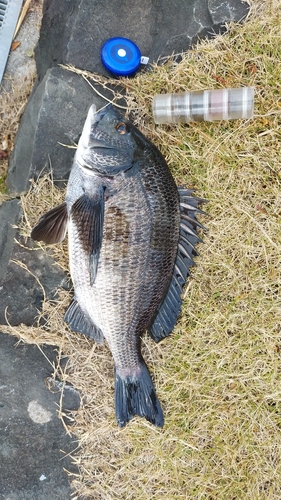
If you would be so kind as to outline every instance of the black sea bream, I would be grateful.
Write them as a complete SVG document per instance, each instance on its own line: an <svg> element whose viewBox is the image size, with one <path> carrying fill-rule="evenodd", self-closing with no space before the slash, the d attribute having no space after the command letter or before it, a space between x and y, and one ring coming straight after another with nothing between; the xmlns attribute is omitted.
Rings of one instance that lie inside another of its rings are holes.
<svg viewBox="0 0 281 500"><path fill-rule="evenodd" d="M190 190L177 187L162 155L136 128L111 106L96 114L94 105L89 111L77 149L67 188L66 201L40 218L31 235L33 239L53 243L62 241L68 228L70 271L74 286L74 297L65 315L65 320L72 330L85 334L100 344L106 339L115 361L115 406L118 425L122 427L135 415L144 416L150 422L161 427L164 422L162 410L149 373L141 354L141 337L146 329L156 343L171 333L180 314L181 294L196 252L194 246L198 242L196 213L202 200L193 197Z"/></svg>

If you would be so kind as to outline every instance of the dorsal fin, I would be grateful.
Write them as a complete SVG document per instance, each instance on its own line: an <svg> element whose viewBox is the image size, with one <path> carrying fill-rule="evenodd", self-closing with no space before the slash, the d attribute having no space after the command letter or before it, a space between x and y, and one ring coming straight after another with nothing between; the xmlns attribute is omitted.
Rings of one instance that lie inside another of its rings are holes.
<svg viewBox="0 0 281 500"><path fill-rule="evenodd" d="M194 265L193 257L199 254L195 248L196 244L202 241L197 234L197 226L205 230L205 228L197 221L196 212L203 213L197 206L206 201L192 196L192 190L186 190L179 187L180 205L180 211L181 215L179 240L173 275L167 293L158 310L154 320L149 329L150 336L157 342L169 335L172 331L176 323L180 313L182 301L181 296L183 288L190 273L190 267Z"/></svg>

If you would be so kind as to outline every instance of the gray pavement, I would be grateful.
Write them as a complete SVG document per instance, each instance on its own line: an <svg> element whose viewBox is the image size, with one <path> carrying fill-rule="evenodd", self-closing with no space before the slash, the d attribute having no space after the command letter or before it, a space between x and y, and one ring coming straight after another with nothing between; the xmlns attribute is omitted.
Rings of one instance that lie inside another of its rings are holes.
<svg viewBox="0 0 281 500"><path fill-rule="evenodd" d="M43 347L44 356L37 346L18 343L16 338L0 333L0 500L69 500L71 493L68 475L64 469L77 473L71 458L67 455L77 447L77 443L74 437L67 435L57 412L60 396L60 391L51 392L46 385L46 381L53 371L51 363L56 360L56 351L50 346ZM74 399L70 402L69 406L77 405L77 396L74 392Z"/></svg>

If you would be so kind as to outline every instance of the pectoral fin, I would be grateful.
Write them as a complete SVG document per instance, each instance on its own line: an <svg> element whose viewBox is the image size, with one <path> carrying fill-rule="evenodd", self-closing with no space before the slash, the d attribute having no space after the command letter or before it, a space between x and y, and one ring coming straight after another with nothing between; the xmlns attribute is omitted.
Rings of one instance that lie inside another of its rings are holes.
<svg viewBox="0 0 281 500"><path fill-rule="evenodd" d="M100 250L102 242L103 223L104 211L104 192L102 187L98 193L90 197L86 194L82 195L73 205L71 211L71 215L78 231L80 241L81 241L84 250L89 256L89 261L91 281L91 285L94 283L96 275Z"/></svg>
<svg viewBox="0 0 281 500"><path fill-rule="evenodd" d="M39 221L33 229L31 233L31 239L38 241L42 241L48 244L52 244L61 242L64 238L66 233L68 218L67 208L66 201L58 206L52 209L40 217Z"/></svg>

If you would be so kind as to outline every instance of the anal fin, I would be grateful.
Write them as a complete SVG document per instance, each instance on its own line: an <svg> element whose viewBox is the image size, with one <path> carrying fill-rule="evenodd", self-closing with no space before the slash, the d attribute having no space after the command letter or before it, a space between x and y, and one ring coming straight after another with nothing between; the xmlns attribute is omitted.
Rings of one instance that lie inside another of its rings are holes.
<svg viewBox="0 0 281 500"><path fill-rule="evenodd" d="M84 313L81 309L75 297L70 304L66 312L64 317L64 321L69 324L71 330L84 334L95 341L98 345L103 345L104 337L102 331L92 323L92 322Z"/></svg>

